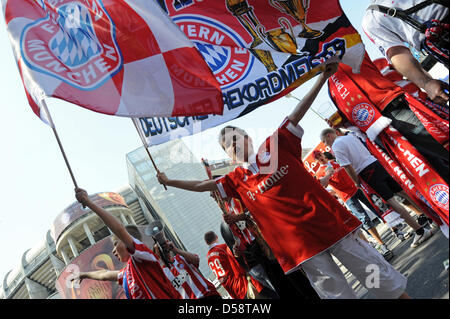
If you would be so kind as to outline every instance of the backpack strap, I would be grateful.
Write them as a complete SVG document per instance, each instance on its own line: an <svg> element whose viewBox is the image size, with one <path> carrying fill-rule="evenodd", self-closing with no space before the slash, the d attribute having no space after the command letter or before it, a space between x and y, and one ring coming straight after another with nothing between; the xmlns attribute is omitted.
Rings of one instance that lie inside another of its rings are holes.
<svg viewBox="0 0 450 319"><path fill-rule="evenodd" d="M375 10L394 18L398 18L402 20L406 23L410 25L421 33L425 33L427 26L419 22L411 17L410 15L434 3L446 6L446 4L444 4L444 0L426 0L408 9L404 10L396 8L373 4L369 6L366 10Z"/></svg>

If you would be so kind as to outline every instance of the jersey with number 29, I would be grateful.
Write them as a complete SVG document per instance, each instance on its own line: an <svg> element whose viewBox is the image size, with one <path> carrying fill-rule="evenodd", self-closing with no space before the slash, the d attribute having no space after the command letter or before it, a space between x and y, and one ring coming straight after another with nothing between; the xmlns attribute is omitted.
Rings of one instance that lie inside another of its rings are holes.
<svg viewBox="0 0 450 319"><path fill-rule="evenodd" d="M239 264L226 244L212 244L207 254L208 265L218 280L222 282L222 285L233 299L242 299L246 297L248 282L246 278L245 270Z"/></svg>

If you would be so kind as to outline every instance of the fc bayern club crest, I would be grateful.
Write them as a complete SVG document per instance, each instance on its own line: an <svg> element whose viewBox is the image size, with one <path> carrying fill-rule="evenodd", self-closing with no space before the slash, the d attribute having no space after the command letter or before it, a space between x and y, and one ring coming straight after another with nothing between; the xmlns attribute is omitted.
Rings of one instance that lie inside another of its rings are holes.
<svg viewBox="0 0 450 319"><path fill-rule="evenodd" d="M22 56L26 65L35 71L49 75L81 90L92 90L100 86L120 70L123 62L120 50L115 39L115 26L104 7L101 0L83 1L62 0L50 2L55 5L47 4L43 7L42 18L36 20L25 27L21 35L20 47Z"/></svg>
<svg viewBox="0 0 450 319"><path fill-rule="evenodd" d="M358 126L363 126L361 127L367 126L372 123L373 120L375 116L375 112L373 108L370 104L366 103L360 103L353 108L352 113L352 117Z"/></svg>
<svg viewBox="0 0 450 319"><path fill-rule="evenodd" d="M201 17L188 15L180 15L173 18L174 21L180 28L194 43L212 71L219 83L222 90L234 85L245 78L248 74L253 64L254 58L251 54L245 47L245 42L235 32L225 25L212 19L207 20Z"/></svg>
<svg viewBox="0 0 450 319"><path fill-rule="evenodd" d="M436 184L432 186L431 186L429 190L429 193L431 198L433 202L441 208L442 208L448 211L449 209L449 188L447 185L441 184Z"/></svg>

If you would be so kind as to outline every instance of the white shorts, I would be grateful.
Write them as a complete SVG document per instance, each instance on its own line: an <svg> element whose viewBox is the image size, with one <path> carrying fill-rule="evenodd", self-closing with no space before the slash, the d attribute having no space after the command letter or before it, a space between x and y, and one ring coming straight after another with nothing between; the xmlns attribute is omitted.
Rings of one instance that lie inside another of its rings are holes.
<svg viewBox="0 0 450 319"><path fill-rule="evenodd" d="M354 291L350 286L341 270L332 258L331 254L336 257L361 283L364 286L379 299L394 299L398 298L405 292L407 281L406 277L399 272L391 265L386 261L380 253L366 242L360 239L357 231L348 235L331 247L306 261L301 266L313 286L321 298L326 299L356 299L357 297Z"/></svg>

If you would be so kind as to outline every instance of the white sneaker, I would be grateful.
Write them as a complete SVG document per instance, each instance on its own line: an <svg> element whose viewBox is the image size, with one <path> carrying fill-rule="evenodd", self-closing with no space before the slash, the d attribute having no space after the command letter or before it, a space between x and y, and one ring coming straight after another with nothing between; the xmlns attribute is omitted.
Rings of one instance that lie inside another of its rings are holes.
<svg viewBox="0 0 450 319"><path fill-rule="evenodd" d="M424 242L434 234L432 230L429 230L425 228L423 228L424 232L422 235L415 234L413 242L410 247L415 248L417 247Z"/></svg>
<svg viewBox="0 0 450 319"><path fill-rule="evenodd" d="M406 236L407 234L402 231L398 230L395 231L395 236L401 241L402 241L406 240Z"/></svg>
<svg viewBox="0 0 450 319"><path fill-rule="evenodd" d="M405 235L405 239L407 239L414 235L415 234L414 230L411 229L411 230L406 233Z"/></svg>

